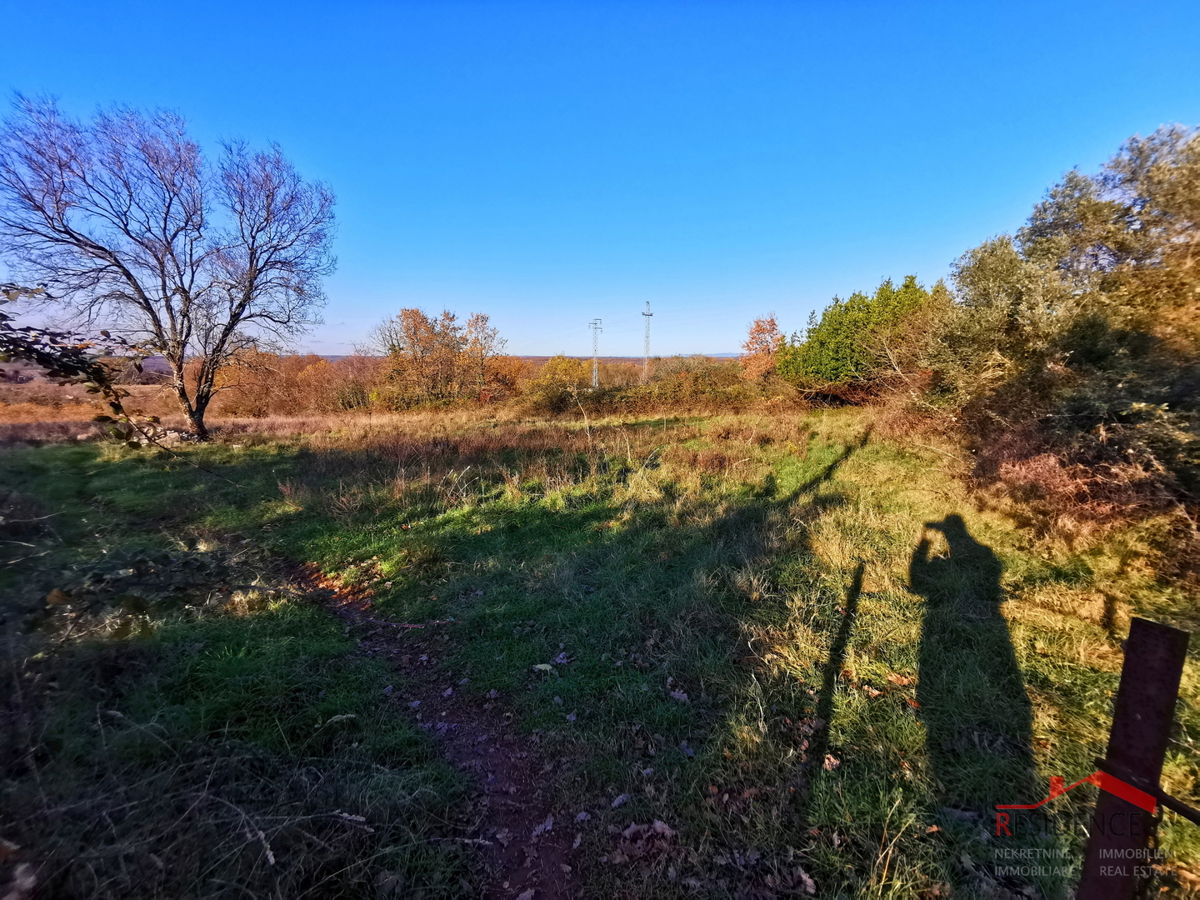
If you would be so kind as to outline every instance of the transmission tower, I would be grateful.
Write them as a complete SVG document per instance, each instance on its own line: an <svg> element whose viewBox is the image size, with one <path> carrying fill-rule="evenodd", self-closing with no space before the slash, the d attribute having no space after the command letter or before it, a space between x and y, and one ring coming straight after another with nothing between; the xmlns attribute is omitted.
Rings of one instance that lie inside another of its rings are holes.
<svg viewBox="0 0 1200 900"><path fill-rule="evenodd" d="M654 315L650 311L650 302L647 300L645 310L642 314L645 318L644 356L643 364L642 383L648 382L648 363L650 348L650 318Z"/></svg>
<svg viewBox="0 0 1200 900"><path fill-rule="evenodd" d="M588 327L592 329L593 337L593 353L592 386L594 390L599 387L598 367L598 337L602 330L602 320L598 318L591 321Z"/></svg>

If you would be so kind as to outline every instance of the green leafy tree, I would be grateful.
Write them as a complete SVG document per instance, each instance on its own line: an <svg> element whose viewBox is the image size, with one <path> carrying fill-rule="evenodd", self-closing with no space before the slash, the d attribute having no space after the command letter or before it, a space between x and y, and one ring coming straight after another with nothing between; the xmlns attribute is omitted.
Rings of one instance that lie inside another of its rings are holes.
<svg viewBox="0 0 1200 900"><path fill-rule="evenodd" d="M898 288L890 279L884 281L871 296L857 291L844 301L837 297L818 319L811 319L807 331L782 345L778 354L777 369L782 376L803 387L830 388L873 382L902 367L901 361L909 358L913 336L909 321L916 315L930 306L933 296L912 276L907 276ZM941 297L945 288L935 288Z"/></svg>

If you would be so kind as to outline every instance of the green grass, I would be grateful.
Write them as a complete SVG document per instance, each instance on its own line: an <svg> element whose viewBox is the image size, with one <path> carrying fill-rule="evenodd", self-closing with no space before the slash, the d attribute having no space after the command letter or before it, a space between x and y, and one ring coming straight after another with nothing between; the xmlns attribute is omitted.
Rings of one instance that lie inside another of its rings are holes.
<svg viewBox="0 0 1200 900"><path fill-rule="evenodd" d="M407 622L454 618L442 665L470 696L499 690L554 768L554 793L563 812L591 809L599 826L661 819L680 832L672 846L626 863L602 826L587 832L582 867L589 896L716 896L797 886L801 868L824 896L934 896L948 884L959 896L986 895L997 842L989 838L994 804L1041 799L1050 775L1082 778L1102 752L1127 616L1138 613L1193 626L1190 598L1155 577L1150 523L1081 549L1036 541L999 510L979 509L944 455L871 437L867 417L849 410L804 418L743 416L633 422L469 424L411 434L346 435L184 450L207 474L165 456L94 447L40 448L0 456L0 478L53 511L87 509L31 542L49 554L7 568L13 610L34 617L47 590L70 587L116 549L217 555L230 570L271 568L277 558L314 564L347 584L372 588L377 612ZM397 675L352 655L338 620L295 601L219 613L201 589L172 604L168 591L132 618L150 637L122 637L97 588L92 637L53 642L31 666L60 674L39 708L37 777L54 782L56 797L86 796L150 770L190 798L200 773L226 759L269 759L255 802L262 817L291 794L294 772L317 768L324 787L278 821L342 809L384 826L322 852L328 868L263 864L263 841L232 837L173 877L197 886L215 878L277 889L281 870L294 886L321 874L348 897L387 872L416 892L454 894L475 877L468 859L426 838L454 833L463 787L445 772L428 741L382 698ZM1189 665L1164 784L1180 797L1196 795L1195 668ZM1024 842L1079 854L1091 795L1079 790L1054 805L1055 833ZM1196 829L1167 816L1160 842L1186 867L1200 862ZM1038 880L1044 896L1065 896L1071 876ZM5 782L29 808L30 775ZM109 656L123 661L113 677L88 674ZM49 825L46 840L80 840L76 833ZM61 862L65 879L80 878L81 863ZM632 797L619 811L607 808L619 793ZM372 771L364 786L347 772ZM333 859L356 860L339 875Z"/></svg>

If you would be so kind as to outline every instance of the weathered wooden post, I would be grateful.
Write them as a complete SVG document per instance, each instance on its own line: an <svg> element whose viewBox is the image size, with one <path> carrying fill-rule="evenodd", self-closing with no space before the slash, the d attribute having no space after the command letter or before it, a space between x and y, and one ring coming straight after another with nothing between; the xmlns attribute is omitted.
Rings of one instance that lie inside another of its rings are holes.
<svg viewBox="0 0 1200 900"><path fill-rule="evenodd" d="M1161 774L1189 639L1189 633L1140 618L1132 618L1106 756L1100 763L1100 769L1160 801L1165 799L1160 788ZM1130 900L1152 862L1149 856L1149 839L1154 823L1154 812L1107 790L1101 790L1097 800L1077 900Z"/></svg>

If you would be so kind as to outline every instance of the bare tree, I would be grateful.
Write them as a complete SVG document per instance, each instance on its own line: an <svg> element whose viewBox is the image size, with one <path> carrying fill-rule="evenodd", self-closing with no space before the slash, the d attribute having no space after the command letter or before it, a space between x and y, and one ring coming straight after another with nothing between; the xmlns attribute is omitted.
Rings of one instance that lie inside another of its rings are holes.
<svg viewBox="0 0 1200 900"><path fill-rule="evenodd" d="M79 123L62 114L53 101L18 98L13 116L0 129L0 250L20 276L46 285L50 295L67 303L77 322L104 326L163 356L171 368L175 393L195 435L207 437L204 415L217 389L216 374L241 349L289 341L315 323L324 300L320 277L332 273L333 196L325 185L304 181L277 147L254 153L241 143L225 143L216 164L208 163L175 114L118 109Z"/></svg>

